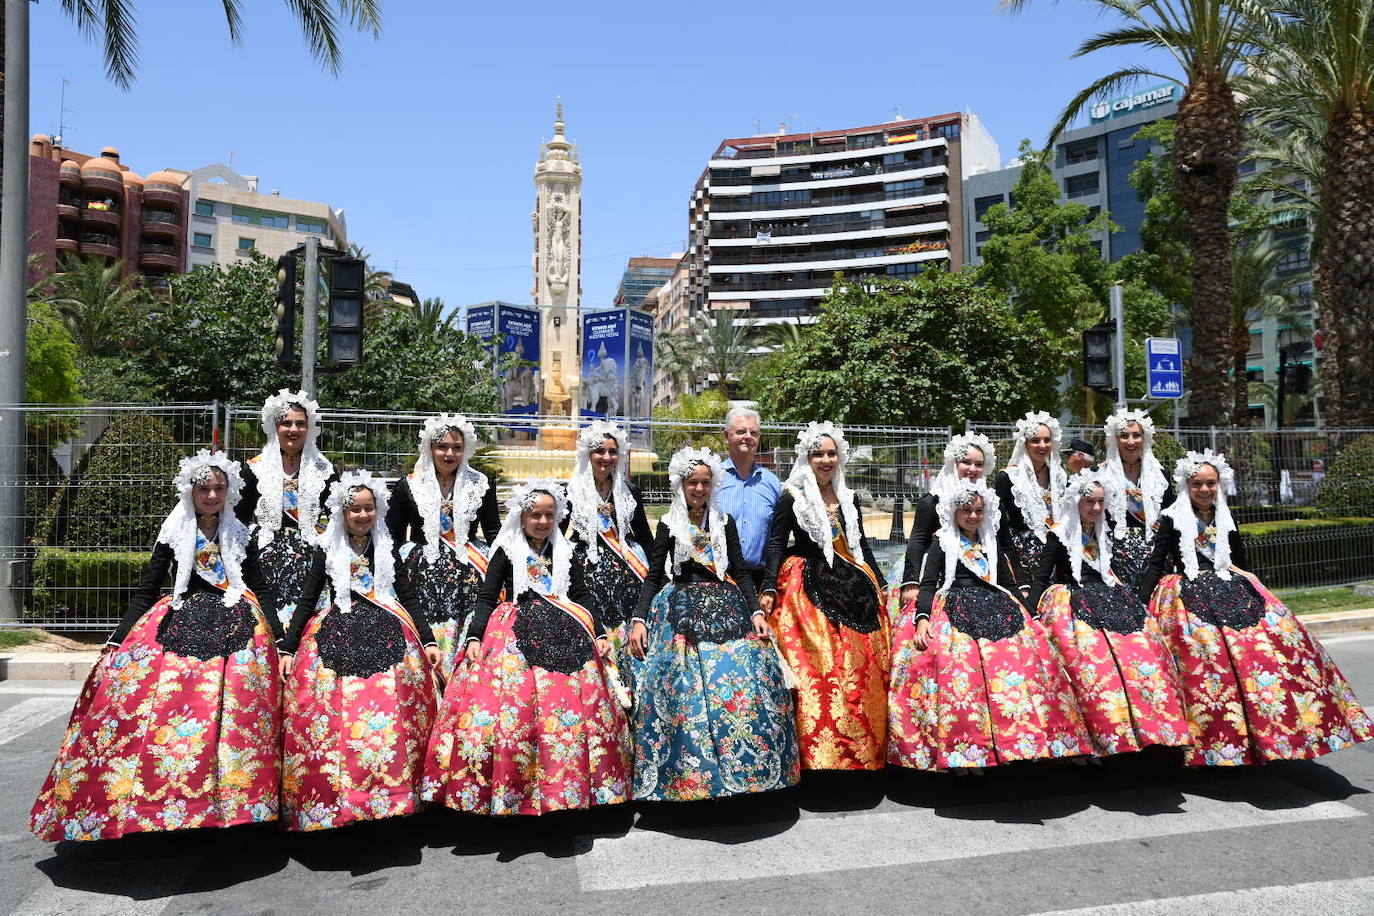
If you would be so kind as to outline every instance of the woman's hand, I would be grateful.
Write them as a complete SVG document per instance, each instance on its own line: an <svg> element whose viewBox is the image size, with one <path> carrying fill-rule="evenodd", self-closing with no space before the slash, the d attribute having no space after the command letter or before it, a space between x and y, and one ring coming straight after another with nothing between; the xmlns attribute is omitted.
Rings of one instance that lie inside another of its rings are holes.
<svg viewBox="0 0 1374 916"><path fill-rule="evenodd" d="M635 620L632 625L629 640L629 651L634 658L642 660L645 656L647 645L647 629L643 621Z"/></svg>
<svg viewBox="0 0 1374 916"><path fill-rule="evenodd" d="M281 654L279 661L279 673L283 681L288 680L294 669L294 656L289 654Z"/></svg>
<svg viewBox="0 0 1374 916"><path fill-rule="evenodd" d="M930 622L929 618L924 618L917 622L915 631L914 640L915 646L918 651L924 651L928 646L930 642L929 636L930 632Z"/></svg>
<svg viewBox="0 0 1374 916"><path fill-rule="evenodd" d="M481 645L479 641L475 640L469 640L465 646L464 655L465 661L474 665L480 662L481 656Z"/></svg>
<svg viewBox="0 0 1374 916"><path fill-rule="evenodd" d="M437 645L433 645L424 647L424 653L431 666L437 669L441 666L443 659L443 653Z"/></svg>
<svg viewBox="0 0 1374 916"><path fill-rule="evenodd" d="M752 620L754 635L758 638L766 642L771 640L771 631L766 621L765 615L760 612L753 615Z"/></svg>
<svg viewBox="0 0 1374 916"><path fill-rule="evenodd" d="M918 595L918 587L915 585L906 585L901 588L899 605L904 606L914 603L917 599Z"/></svg>
<svg viewBox="0 0 1374 916"><path fill-rule="evenodd" d="M771 614L776 600L776 592L769 591L759 596L759 604L764 614Z"/></svg>
<svg viewBox="0 0 1374 916"><path fill-rule="evenodd" d="M107 644L103 646L95 667L96 673L95 681L98 683L104 679L108 671L110 661L116 646Z"/></svg>
<svg viewBox="0 0 1374 916"><path fill-rule="evenodd" d="M610 653L612 649L612 645L610 639L605 635L601 635L596 638L595 643L596 651L601 658L607 657Z"/></svg>

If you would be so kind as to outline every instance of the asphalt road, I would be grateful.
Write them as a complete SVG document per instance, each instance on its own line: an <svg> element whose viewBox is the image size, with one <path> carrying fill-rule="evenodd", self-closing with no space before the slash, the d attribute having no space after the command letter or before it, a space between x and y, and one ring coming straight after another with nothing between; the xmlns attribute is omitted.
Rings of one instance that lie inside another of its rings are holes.
<svg viewBox="0 0 1374 916"><path fill-rule="evenodd" d="M870 912L1156 914L1374 913L1374 778L1374 741L1315 761L1224 771L1184 770L1169 753L1133 755L1090 768L1051 763L1013 765L981 779L904 772L816 775L786 793L692 805L642 805L500 822L443 811L308 836L285 835L270 827L142 836L96 844L43 844L26 832L26 814L56 749L77 686L52 682L0 683L0 912L32 914L328 913L710 913L866 913ZM1360 697L1374 707L1374 633L1325 640Z"/></svg>

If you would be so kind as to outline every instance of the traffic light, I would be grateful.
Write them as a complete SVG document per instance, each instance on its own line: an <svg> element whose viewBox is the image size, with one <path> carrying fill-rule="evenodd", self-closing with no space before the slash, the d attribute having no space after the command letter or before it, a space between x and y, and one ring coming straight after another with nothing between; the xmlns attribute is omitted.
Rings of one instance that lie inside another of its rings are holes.
<svg viewBox="0 0 1374 916"><path fill-rule="evenodd" d="M275 342L275 355L277 364L284 369L292 369L296 367L295 342L296 289L296 257L293 252L279 258L277 262L277 289L275 301L276 311Z"/></svg>
<svg viewBox="0 0 1374 916"><path fill-rule="evenodd" d="M1101 323L1082 331L1083 359L1083 375L1085 387L1109 393L1114 391L1112 347L1114 334L1113 324Z"/></svg>
<svg viewBox="0 0 1374 916"><path fill-rule="evenodd" d="M365 261L353 258L334 258L331 263L328 312L328 361L336 366L358 365L362 360Z"/></svg>
<svg viewBox="0 0 1374 916"><path fill-rule="evenodd" d="M1312 367L1306 364L1291 364L1286 367L1289 374L1288 381L1288 387L1293 394L1305 395L1309 393L1312 374Z"/></svg>

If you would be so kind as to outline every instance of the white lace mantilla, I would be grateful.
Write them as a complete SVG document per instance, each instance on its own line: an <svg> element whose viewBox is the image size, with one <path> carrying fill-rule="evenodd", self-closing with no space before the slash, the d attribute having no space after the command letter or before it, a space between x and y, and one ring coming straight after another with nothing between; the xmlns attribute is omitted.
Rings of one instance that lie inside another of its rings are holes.
<svg viewBox="0 0 1374 916"><path fill-rule="evenodd" d="M248 529L234 514L233 510L241 498L242 481L238 462L229 460L223 451L210 452L202 448L195 456L182 459L173 481L179 492L178 503L160 525L156 542L166 544L172 549L176 565L176 576L172 590L172 607L180 608L196 567L197 519L192 496L195 483L203 479L207 468L216 468L225 474L228 484L228 495L220 512L216 537L229 586L223 597L225 607L232 607L241 599L246 589L242 574L242 564L246 556L249 537Z"/></svg>
<svg viewBox="0 0 1374 916"><path fill-rule="evenodd" d="M1106 456L1101 470L1114 481L1106 504L1114 522L1114 531L1118 538L1125 537L1128 527L1127 517L1128 513L1126 489L1134 484L1126 475L1117 437L1132 423L1139 424L1143 434L1140 471L1138 484L1145 515L1145 540L1150 541L1161 510L1168 482L1161 464L1153 454L1152 447L1155 429L1152 419L1144 411L1128 410L1111 415L1104 424Z"/></svg>
<svg viewBox="0 0 1374 916"><path fill-rule="evenodd" d="M597 490L590 458L591 452L609 437L617 443L618 455L617 465L612 471L611 501L614 508L617 533L622 541L627 541L635 506L635 501L628 484L629 460L628 439L622 427L608 421L596 420L580 432L578 437L574 472L568 486L568 494L571 529L579 534L586 546L588 560L593 564L599 561L600 541L600 525L598 508L603 500Z"/></svg>

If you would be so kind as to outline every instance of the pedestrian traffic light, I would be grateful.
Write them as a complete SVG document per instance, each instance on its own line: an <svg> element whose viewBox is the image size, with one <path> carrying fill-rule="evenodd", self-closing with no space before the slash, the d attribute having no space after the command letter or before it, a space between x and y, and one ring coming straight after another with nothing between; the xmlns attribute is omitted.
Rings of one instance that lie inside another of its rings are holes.
<svg viewBox="0 0 1374 916"><path fill-rule="evenodd" d="M353 258L334 258L331 263L328 314L328 360L334 366L350 366L359 364L362 360L365 261Z"/></svg>
<svg viewBox="0 0 1374 916"><path fill-rule="evenodd" d="M1312 375L1312 367L1306 364L1291 364L1286 367L1289 374L1288 385L1291 393L1305 395L1309 392Z"/></svg>
<svg viewBox="0 0 1374 916"><path fill-rule="evenodd" d="M277 260L277 290L275 299L276 317L274 348L276 361L279 367L292 370L296 365L295 342L296 286L296 257L294 253L288 253Z"/></svg>
<svg viewBox="0 0 1374 916"><path fill-rule="evenodd" d="M1082 331L1084 385L1089 388L1108 393L1114 391L1112 348L1114 332L1113 325L1106 323L1101 323Z"/></svg>

